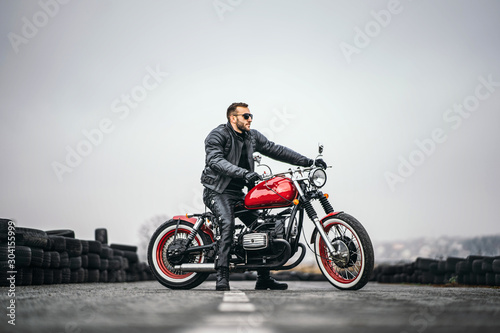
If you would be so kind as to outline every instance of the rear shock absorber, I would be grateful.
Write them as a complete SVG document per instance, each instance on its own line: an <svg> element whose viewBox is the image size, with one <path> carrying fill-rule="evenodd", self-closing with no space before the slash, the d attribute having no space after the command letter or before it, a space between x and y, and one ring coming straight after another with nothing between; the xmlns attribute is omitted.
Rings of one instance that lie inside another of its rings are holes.
<svg viewBox="0 0 500 333"><path fill-rule="evenodd" d="M322 194L319 199L320 202L326 214L329 214L334 212L334 210L332 206L328 200L328 198L324 195Z"/></svg>

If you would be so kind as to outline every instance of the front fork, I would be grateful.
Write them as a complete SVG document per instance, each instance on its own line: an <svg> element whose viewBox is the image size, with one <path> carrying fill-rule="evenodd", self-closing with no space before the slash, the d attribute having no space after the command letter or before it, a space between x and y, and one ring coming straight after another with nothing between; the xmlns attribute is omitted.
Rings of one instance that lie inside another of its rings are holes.
<svg viewBox="0 0 500 333"><path fill-rule="evenodd" d="M315 225L317 230L324 241L329 251L333 255L337 255L339 251L335 250L332 243L324 229L310 201L310 199L306 199L303 194L302 197L304 201L302 204L308 216L313 222ZM335 211L325 195L324 195L319 190L314 198L318 198L324 210L327 215Z"/></svg>

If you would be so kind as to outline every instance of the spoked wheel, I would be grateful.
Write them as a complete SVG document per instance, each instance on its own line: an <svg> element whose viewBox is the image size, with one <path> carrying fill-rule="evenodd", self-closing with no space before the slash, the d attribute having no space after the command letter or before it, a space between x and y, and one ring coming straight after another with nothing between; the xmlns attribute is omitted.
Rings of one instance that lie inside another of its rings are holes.
<svg viewBox="0 0 500 333"><path fill-rule="evenodd" d="M151 270L160 283L169 288L174 289L190 289L195 287L205 281L210 273L202 273L194 272L184 273L175 269L174 266L184 263L202 263L206 262L206 258L202 252L194 252L178 256L173 256L167 253L180 247L187 242L187 236L193 232L192 224L181 220L176 234L177 220L169 220L163 224L156 230L151 239L148 248L148 262ZM191 246L197 246L208 245L212 242L209 236L203 233L198 233L191 243Z"/></svg>
<svg viewBox="0 0 500 333"><path fill-rule="evenodd" d="M331 284L340 289L345 290L357 290L366 285L373 271L374 259L373 249L370 238L362 225L353 217L345 213L341 213L336 215L329 217L323 221L324 229L333 245L336 253L330 253L322 237L318 234L315 240L315 249L317 262L323 274Z"/></svg>

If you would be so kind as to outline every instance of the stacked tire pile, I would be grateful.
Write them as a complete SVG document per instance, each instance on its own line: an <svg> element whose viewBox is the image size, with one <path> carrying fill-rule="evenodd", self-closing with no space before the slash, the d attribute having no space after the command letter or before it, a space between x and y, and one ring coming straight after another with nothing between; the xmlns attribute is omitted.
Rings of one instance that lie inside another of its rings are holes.
<svg viewBox="0 0 500 333"><path fill-rule="evenodd" d="M446 284L460 284L474 286L500 286L500 257L475 256L471 255L466 258L449 257L444 260L440 260L425 258L417 258L415 262L395 265L380 265L375 268L372 281L377 281L381 283L406 283L429 284L441 285Z"/></svg>
<svg viewBox="0 0 500 333"><path fill-rule="evenodd" d="M0 219L0 286L5 286L10 284L8 277L12 275L11 271L15 271L15 285L34 285L68 283L107 282L133 282L153 279L147 264L139 261L136 246L113 244L107 245L107 230L103 228L95 230L95 240L83 240L75 238L73 230L56 230L44 231L28 228L13 227L13 221L5 219Z"/></svg>

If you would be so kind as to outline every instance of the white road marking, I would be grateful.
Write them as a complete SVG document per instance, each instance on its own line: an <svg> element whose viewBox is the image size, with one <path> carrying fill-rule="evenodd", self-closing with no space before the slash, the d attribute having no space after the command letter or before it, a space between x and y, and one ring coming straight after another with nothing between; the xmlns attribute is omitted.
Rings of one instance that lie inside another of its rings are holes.
<svg viewBox="0 0 500 333"><path fill-rule="evenodd" d="M223 301L219 305L218 310L221 312L255 312L256 309L254 304L250 303L248 297L244 292L238 291L228 291L224 293Z"/></svg>

